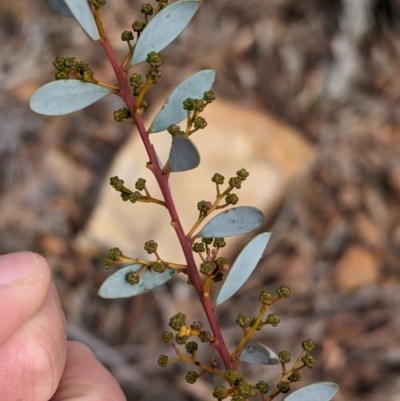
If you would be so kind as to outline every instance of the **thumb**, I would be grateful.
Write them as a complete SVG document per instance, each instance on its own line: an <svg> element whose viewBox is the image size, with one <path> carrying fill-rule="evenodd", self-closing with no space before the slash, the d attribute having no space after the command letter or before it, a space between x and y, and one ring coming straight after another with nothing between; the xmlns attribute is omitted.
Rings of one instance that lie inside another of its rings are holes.
<svg viewBox="0 0 400 401"><path fill-rule="evenodd" d="M46 299L49 290L51 279L50 269L44 259L39 255L27 252L19 252L0 256L0 303L1 307L0 320L0 346L6 342L20 327L38 311Z"/></svg>

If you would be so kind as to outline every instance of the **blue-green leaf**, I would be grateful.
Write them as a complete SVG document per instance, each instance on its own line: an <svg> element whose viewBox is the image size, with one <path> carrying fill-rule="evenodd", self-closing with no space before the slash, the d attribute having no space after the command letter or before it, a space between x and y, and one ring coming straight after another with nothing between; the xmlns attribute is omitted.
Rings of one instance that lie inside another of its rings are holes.
<svg viewBox="0 0 400 401"><path fill-rule="evenodd" d="M41 114L54 116L67 114L84 108L104 97L110 94L112 90L90 83L86 83L76 80L59 80L47 84L38 89L31 98L30 103L30 108L35 112Z"/></svg>
<svg viewBox="0 0 400 401"><path fill-rule="evenodd" d="M330 401L338 391L338 385L334 383L330 382L320 382L303 387L297 390L284 399L284 401Z"/></svg>
<svg viewBox="0 0 400 401"><path fill-rule="evenodd" d="M231 267L222 286L216 301L216 305L221 304L235 294L246 281L253 271L254 270L263 254L270 237L271 233L262 233L257 236L251 241L246 246L241 252Z"/></svg>
<svg viewBox="0 0 400 401"><path fill-rule="evenodd" d="M184 29L188 24L199 7L199 0L178 0L160 11L148 24L140 35L135 47L134 53L129 65L133 66L142 62L146 59L148 53L152 51L159 52L172 42Z"/></svg>
<svg viewBox="0 0 400 401"><path fill-rule="evenodd" d="M197 149L190 139L180 135L173 136L172 144L169 156L169 166L171 172L176 172L185 171L196 168L200 162L200 157L199 153Z"/></svg>
<svg viewBox="0 0 400 401"><path fill-rule="evenodd" d="M278 355L272 350L267 347L263 344L259 342L253 341L248 341L243 349L239 355L239 361L246 362L251 364L266 365L276 365L280 363Z"/></svg>
<svg viewBox="0 0 400 401"><path fill-rule="evenodd" d="M159 273L148 269L140 274L140 280L138 284L131 285L125 280L128 273L137 272L142 268L142 264L134 264L122 268L107 278L105 282L101 286L98 292L99 296L110 299L123 298L132 297L146 292L154 288L163 284L173 278L177 274L176 270L168 268L167 267L163 273Z"/></svg>
<svg viewBox="0 0 400 401"><path fill-rule="evenodd" d="M74 17L70 10L65 3L65 1L63 0L46 0L46 1L50 6L52 8L65 16L72 18Z"/></svg>
<svg viewBox="0 0 400 401"><path fill-rule="evenodd" d="M199 237L204 238L226 237L238 235L246 233L260 226L264 220L263 213L257 208L245 206L246 207L236 207L223 212L211 219L198 234Z"/></svg>
<svg viewBox="0 0 400 401"><path fill-rule="evenodd" d="M189 98L198 99L202 99L205 92L210 90L214 82L216 74L215 70L208 69L197 72L178 85L166 101L162 108L156 116L149 129L149 132L154 133L166 130L170 125L177 124L187 117L187 111L183 109L183 101Z"/></svg>
<svg viewBox="0 0 400 401"><path fill-rule="evenodd" d="M100 36L89 4L87 0L64 0L69 9L79 24L86 33L91 39L96 41L100 39Z"/></svg>

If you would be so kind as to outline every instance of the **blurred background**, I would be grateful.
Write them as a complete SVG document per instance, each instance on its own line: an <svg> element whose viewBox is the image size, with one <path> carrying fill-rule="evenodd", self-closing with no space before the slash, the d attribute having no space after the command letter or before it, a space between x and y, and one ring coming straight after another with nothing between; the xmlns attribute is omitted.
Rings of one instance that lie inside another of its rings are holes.
<svg viewBox="0 0 400 401"><path fill-rule="evenodd" d="M214 88L218 99L205 114L209 127L194 138L203 155L200 169L174 176L172 188L187 229L197 216L196 202L214 197L210 177L217 171L229 177L244 166L251 173L239 195L242 205L254 205L265 211L266 221L259 231L274 232L263 258L255 273L237 295L217 311L230 348L239 340L241 331L235 323L238 313L256 314L259 289L290 285L293 295L272 308L283 321L277 328L267 328L255 336L277 352L287 349L295 359L301 351L300 342L310 337L316 342L316 368L303 372L303 379L294 388L316 381L333 381L341 385L336 401L400 401L400 206L400 1L390 0L205 0L190 25L174 43L163 51L163 78L149 93L148 123L177 84L199 69L217 68L217 78ZM161 353L173 355L161 340L161 333L168 328L169 317L179 311L186 313L189 321L205 320L186 281L179 277L153 292L127 300L102 300L96 292L109 273L99 266L111 247L118 246L133 257L142 255L144 241L157 239L161 255L182 263L165 211L154 205L124 205L107 181L114 174L133 184L140 175L151 183L151 177L144 167L146 157L136 134L128 124L116 124L111 113L122 106L118 99L109 97L86 109L67 116L51 117L37 116L28 109L29 98L36 89L54 78L54 56L74 56L89 63L99 81L116 82L101 47L88 39L74 21L54 12L44 1L1 0L0 13L0 253L31 249L44 255L50 263L68 321L68 338L86 343L119 380L129 400L211 400L211 389L220 382L210 378L189 386L183 377L193 367L178 363L162 369L155 363ZM121 61L127 50L119 35L140 17L140 1L134 0L109 1L102 13L107 34ZM279 376L279 367L243 367L251 378L275 384ZM250 237L231 240L223 255L232 261ZM154 134L154 143L162 158L168 153L168 135ZM205 347L204 360L215 355Z"/></svg>

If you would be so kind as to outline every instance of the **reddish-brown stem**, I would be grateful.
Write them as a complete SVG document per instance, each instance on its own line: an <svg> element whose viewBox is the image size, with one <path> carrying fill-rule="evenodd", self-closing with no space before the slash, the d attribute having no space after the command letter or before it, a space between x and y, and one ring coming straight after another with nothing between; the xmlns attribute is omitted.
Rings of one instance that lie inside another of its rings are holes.
<svg viewBox="0 0 400 401"><path fill-rule="evenodd" d="M208 293L202 290L202 283L193 255L190 238L186 237L173 201L168 184L168 176L163 174L158 162L147 131L144 126L141 114L136 108L133 96L129 87L127 80L127 74L119 65L114 52L104 33L100 41L114 70L120 86L120 91L118 94L125 102L134 120L146 150L149 160L147 167L151 170L155 177L162 193L171 218L171 224L175 230L184 253L187 264L187 273L189 278L193 284L199 297L208 320L215 340L211 344L219 354L226 369L232 368L235 364L231 360L230 356L221 333Z"/></svg>

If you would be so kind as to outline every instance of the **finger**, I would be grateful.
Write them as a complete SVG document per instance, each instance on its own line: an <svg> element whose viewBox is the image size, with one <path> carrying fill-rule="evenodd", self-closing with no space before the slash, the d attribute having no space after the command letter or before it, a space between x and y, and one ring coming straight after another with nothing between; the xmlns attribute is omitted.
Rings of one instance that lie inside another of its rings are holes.
<svg viewBox="0 0 400 401"><path fill-rule="evenodd" d="M52 286L41 308L16 331L0 348L0 400L11 400L40 401L49 400L56 391L65 366L67 345L65 330L65 321L54 284Z"/></svg>
<svg viewBox="0 0 400 401"><path fill-rule="evenodd" d="M48 293L51 280L51 275L48 265L42 257L36 254L25 252L20 252L11 254L0 256L0 303L1 307L0 320L0 346L8 339L28 320L38 311L44 302Z"/></svg>
<svg viewBox="0 0 400 401"><path fill-rule="evenodd" d="M76 342L68 342L67 360L64 372L58 389L51 401L127 401L120 387L117 382L107 370L96 358L90 349L84 345Z"/></svg>

